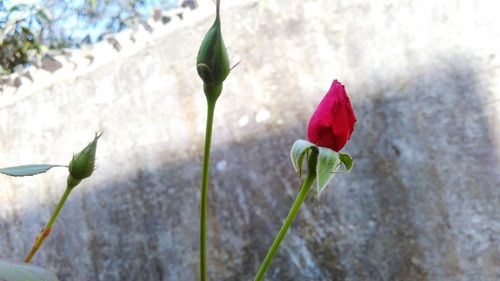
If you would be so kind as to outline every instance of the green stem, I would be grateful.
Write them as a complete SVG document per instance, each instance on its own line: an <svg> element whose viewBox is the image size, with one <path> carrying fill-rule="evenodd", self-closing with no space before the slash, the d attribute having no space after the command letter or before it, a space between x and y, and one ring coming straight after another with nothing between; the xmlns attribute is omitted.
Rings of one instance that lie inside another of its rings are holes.
<svg viewBox="0 0 500 281"><path fill-rule="evenodd" d="M33 257L41 246L45 239L50 233L53 225L60 211L64 205L72 189L72 188L67 187L63 195L59 201L57 206L51 217L45 227L44 227L36 238L34 243L31 249L25 258L24 262L26 263L30 263Z"/></svg>
<svg viewBox="0 0 500 281"><path fill-rule="evenodd" d="M213 119L216 101L212 101L209 99L207 99L208 108L207 112L207 116L206 131L204 152L203 169L201 191L200 214L200 280L203 281L207 280L206 267L206 218L208 198L208 191L209 169L210 156L211 140L213 123Z"/></svg>
<svg viewBox="0 0 500 281"><path fill-rule="evenodd" d="M254 281L258 281L262 280L265 274L270 263L278 249L288 230L295 218L313 183L316 178L315 164L317 155L310 155L309 162L309 170L305 180L302 185L300 189L299 193L288 214L283 224L271 246L264 260L259 269Z"/></svg>

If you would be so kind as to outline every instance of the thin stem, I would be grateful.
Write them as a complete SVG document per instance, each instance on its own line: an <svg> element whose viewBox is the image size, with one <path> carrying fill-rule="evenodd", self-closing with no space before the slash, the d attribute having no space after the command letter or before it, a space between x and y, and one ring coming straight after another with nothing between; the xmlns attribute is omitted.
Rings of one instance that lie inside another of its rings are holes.
<svg viewBox="0 0 500 281"><path fill-rule="evenodd" d="M50 233L53 225L58 215L69 195L72 189L67 187L56 208L51 217L46 225L41 231L36 238L34 243L31 249L25 258L24 262L26 263L30 263L33 257L41 246L45 239Z"/></svg>
<svg viewBox="0 0 500 281"><path fill-rule="evenodd" d="M270 263L278 249L288 230L295 218L312 185L316 177L314 166L311 167L311 162L316 162L310 160L310 167L307 176L300 189L299 193L288 214L283 224L271 246L264 260L259 269L254 281L258 281L262 280L265 274Z"/></svg>
<svg viewBox="0 0 500 281"><path fill-rule="evenodd" d="M207 116L206 131L204 152L203 169L201 191L200 214L200 280L203 281L207 280L206 267L206 218L208 198L208 190L209 168L210 157L211 139L212 134L213 120L215 105L216 101L211 101L207 99L208 108L207 112Z"/></svg>

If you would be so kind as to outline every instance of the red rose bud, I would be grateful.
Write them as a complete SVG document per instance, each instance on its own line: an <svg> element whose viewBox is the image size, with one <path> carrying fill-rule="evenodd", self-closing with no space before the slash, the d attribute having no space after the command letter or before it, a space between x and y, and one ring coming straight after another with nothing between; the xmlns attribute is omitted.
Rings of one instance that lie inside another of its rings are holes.
<svg viewBox="0 0 500 281"><path fill-rule="evenodd" d="M229 60L226 48L221 33L221 26L219 12L220 1L218 0L216 4L216 19L212 26L207 33L200 47L197 58L197 71L202 80L203 80L206 87L214 87L223 82L229 74L230 70Z"/></svg>
<svg viewBox="0 0 500 281"><path fill-rule="evenodd" d="M102 134L97 135L96 133L94 140L87 145L84 149L75 155L73 157L68 167L70 175L68 177L68 187L72 188L79 184L79 182L85 178L89 177L95 169L95 159L97 143L98 140Z"/></svg>
<svg viewBox="0 0 500 281"><path fill-rule="evenodd" d="M309 141L319 146L329 148L338 152L342 149L350 138L353 131L356 118L349 99L343 85L336 80L334 80L329 90L314 112L309 122L307 130L307 137Z"/></svg>

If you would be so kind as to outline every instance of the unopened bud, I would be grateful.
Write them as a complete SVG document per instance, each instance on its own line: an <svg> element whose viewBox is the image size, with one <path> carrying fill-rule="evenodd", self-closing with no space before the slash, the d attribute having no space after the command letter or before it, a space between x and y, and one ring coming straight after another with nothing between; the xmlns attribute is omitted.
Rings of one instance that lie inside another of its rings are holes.
<svg viewBox="0 0 500 281"><path fill-rule="evenodd" d="M68 167L70 175L68 177L68 187L72 188L79 184L80 181L88 177L92 174L95 169L95 159L97 143L98 140L102 134L97 135L96 133L94 140L87 145L84 149L75 155L73 157Z"/></svg>
<svg viewBox="0 0 500 281"><path fill-rule="evenodd" d="M210 87L214 87L223 82L229 74L230 70L229 60L226 48L222 37L221 30L220 16L219 13L220 1L217 0L216 5L216 19L212 26L207 33L200 47L197 58L197 71L199 75L204 82L205 86Z"/></svg>

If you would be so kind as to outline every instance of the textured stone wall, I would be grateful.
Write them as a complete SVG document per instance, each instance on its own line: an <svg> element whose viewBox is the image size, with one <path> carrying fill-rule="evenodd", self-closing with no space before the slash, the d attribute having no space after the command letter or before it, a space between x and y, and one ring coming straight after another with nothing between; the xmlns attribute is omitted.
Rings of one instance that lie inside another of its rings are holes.
<svg viewBox="0 0 500 281"><path fill-rule="evenodd" d="M500 22L495 1L328 1L324 0L223 1L223 30L231 55L239 55L243 61L228 78L215 118L208 226L209 274L211 280L251 280L296 194L299 185L287 152L295 139L304 138L307 119L335 77L346 85L358 118L352 141L343 149L356 159L352 173L337 176L319 199L311 197L304 206L268 272L268 280L438 280L487 281L500 280L500 177L498 173L500 138ZM132 42L123 35L116 36L123 47L119 51L103 43L90 51L95 61L75 64L72 70L67 62L51 74L42 72L15 88L10 81L0 96L0 166L28 163L68 163L73 153L90 141L95 130L105 131L98 148L99 170L73 192L46 243L33 262L57 273L61 280L197 280L198 265L198 222L199 182L205 119L205 101L194 65L197 49L212 20L213 10L200 1L200 9L162 27L153 24L153 32L138 31L142 39ZM38 231L48 219L64 188L66 171L55 170L38 177L13 179L0 175L0 258L22 259Z"/></svg>

